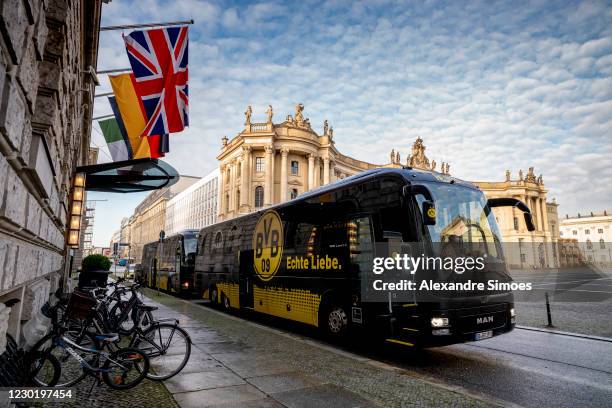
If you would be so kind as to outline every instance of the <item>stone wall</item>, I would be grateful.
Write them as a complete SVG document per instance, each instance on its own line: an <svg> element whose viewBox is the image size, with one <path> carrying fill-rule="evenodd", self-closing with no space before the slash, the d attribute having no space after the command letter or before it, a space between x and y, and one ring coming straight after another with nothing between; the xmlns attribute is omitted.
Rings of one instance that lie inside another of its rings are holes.
<svg viewBox="0 0 612 408"><path fill-rule="evenodd" d="M23 302L12 309L9 330L13 336L19 337L20 322L29 315L33 305L23 303L41 301L41 288L46 291L56 289L40 281L47 280L55 285L61 281L70 252L65 245L66 225L70 202L69 194L76 167L87 163L94 90L94 76L89 73L96 68L101 1L97 0L4 0L0 2L0 303L16 297ZM30 294L35 289L36 297Z"/></svg>

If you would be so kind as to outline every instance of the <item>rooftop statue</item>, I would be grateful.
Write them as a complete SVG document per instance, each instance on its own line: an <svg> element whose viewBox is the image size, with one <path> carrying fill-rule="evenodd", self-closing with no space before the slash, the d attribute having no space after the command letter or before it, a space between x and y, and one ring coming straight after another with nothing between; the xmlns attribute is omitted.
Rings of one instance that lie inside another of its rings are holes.
<svg viewBox="0 0 612 408"><path fill-rule="evenodd" d="M268 105L268 109L266 110L267 118L267 123L272 123L273 113L273 109L271 105Z"/></svg>
<svg viewBox="0 0 612 408"><path fill-rule="evenodd" d="M300 103L296 105L295 110L296 108L295 117L295 121L298 126L303 127L305 123L303 115L304 105Z"/></svg>
<svg viewBox="0 0 612 408"><path fill-rule="evenodd" d="M323 129L323 135L328 135L329 126L328 125L328 120L324 120Z"/></svg>
<svg viewBox="0 0 612 408"><path fill-rule="evenodd" d="M424 146L423 141L419 136L413 145L412 149L412 153L410 157L409 164L410 167L424 169L428 170L430 168L430 164L429 160L425 154L426 147Z"/></svg>
<svg viewBox="0 0 612 408"><path fill-rule="evenodd" d="M252 108L250 104L246 109L245 114L245 125L250 125L251 123Z"/></svg>

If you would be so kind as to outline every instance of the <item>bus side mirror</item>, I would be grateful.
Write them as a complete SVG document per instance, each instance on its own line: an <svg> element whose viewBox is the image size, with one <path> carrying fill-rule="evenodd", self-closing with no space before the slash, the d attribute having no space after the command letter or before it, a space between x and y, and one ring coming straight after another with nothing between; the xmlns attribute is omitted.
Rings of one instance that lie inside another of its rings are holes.
<svg viewBox="0 0 612 408"><path fill-rule="evenodd" d="M507 206L511 207L515 207L523 212L524 216L525 223L528 231L535 231L535 224L534 226L532 215L529 208L526 204L519 200L514 198L492 198L487 201L488 208L490 208Z"/></svg>
<svg viewBox="0 0 612 408"><path fill-rule="evenodd" d="M422 204L422 211L424 223L424 225L435 225L436 223L436 210L434 202L430 200L425 200Z"/></svg>

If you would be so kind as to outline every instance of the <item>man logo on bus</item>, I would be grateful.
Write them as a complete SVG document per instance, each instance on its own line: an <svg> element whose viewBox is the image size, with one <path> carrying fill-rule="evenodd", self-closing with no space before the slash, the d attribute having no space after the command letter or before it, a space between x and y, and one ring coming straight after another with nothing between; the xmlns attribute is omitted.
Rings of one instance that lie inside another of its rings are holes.
<svg viewBox="0 0 612 408"><path fill-rule="evenodd" d="M263 281L267 281L271 279L277 271L281 263L284 239L283 226L280 216L273 210L269 210L262 215L258 221L253 236L254 267L257 274Z"/></svg>

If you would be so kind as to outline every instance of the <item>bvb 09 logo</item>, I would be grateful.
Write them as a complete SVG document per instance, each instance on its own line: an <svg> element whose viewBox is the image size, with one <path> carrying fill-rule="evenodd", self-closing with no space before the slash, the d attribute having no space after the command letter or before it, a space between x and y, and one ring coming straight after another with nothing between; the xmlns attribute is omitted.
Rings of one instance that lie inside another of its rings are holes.
<svg viewBox="0 0 612 408"><path fill-rule="evenodd" d="M267 281L271 279L277 271L281 263L284 239L282 222L277 212L270 210L261 216L257 223L253 236L254 260L254 267L256 272L262 280Z"/></svg>

